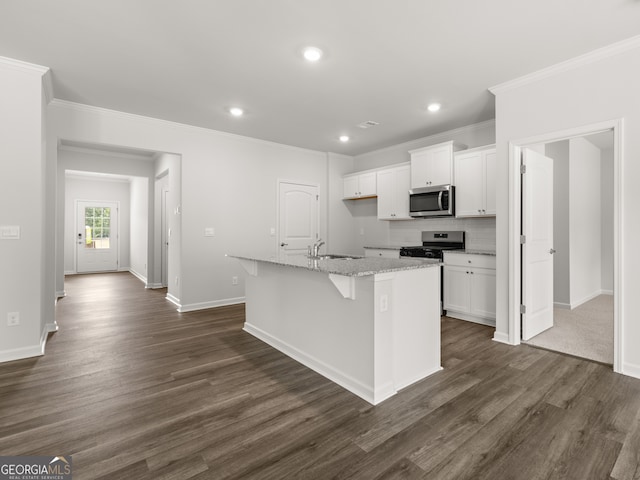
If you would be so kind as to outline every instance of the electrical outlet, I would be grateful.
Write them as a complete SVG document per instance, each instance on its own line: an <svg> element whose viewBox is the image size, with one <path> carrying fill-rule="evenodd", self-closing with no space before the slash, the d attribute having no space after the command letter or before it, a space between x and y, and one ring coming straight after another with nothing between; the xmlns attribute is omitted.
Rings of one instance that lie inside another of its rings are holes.
<svg viewBox="0 0 640 480"><path fill-rule="evenodd" d="M380 312L386 312L388 309L388 295L385 294L380 296Z"/></svg>
<svg viewBox="0 0 640 480"><path fill-rule="evenodd" d="M232 279L232 285L238 285L238 278L237 276L233 276Z"/></svg>
<svg viewBox="0 0 640 480"><path fill-rule="evenodd" d="M7 317L7 326L15 326L20 325L20 317L19 312L8 312Z"/></svg>

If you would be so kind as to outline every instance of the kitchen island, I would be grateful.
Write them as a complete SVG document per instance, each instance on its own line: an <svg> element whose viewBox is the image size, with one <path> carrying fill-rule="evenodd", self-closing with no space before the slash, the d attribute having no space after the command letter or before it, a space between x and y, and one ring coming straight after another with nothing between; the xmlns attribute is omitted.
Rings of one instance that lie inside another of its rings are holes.
<svg viewBox="0 0 640 480"><path fill-rule="evenodd" d="M240 261L248 274L246 281L246 318L244 330L374 405L392 396L399 390L441 369L440 354L440 264L436 261L414 259L358 258L312 258L302 255L274 257L259 257L232 255Z"/></svg>

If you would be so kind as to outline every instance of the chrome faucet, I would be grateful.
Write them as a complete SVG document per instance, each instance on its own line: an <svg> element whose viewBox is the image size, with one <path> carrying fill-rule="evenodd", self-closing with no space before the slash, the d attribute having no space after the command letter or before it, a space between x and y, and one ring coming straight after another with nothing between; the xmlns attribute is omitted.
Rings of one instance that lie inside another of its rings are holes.
<svg viewBox="0 0 640 480"><path fill-rule="evenodd" d="M314 243L313 248L313 257L318 257L319 255L319 250L321 246L325 244L325 242L321 239L318 240L318 241Z"/></svg>

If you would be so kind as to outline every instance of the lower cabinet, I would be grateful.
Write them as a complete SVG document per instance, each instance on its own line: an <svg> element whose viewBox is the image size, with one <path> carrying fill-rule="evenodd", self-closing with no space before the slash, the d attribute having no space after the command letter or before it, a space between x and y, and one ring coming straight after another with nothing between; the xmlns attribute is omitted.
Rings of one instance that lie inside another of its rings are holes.
<svg viewBox="0 0 640 480"><path fill-rule="evenodd" d="M365 248L365 257L391 258L396 258L394 259L400 258L399 253L399 249L370 248Z"/></svg>
<svg viewBox="0 0 640 480"><path fill-rule="evenodd" d="M443 303L448 316L483 324L495 326L496 310L496 281L495 256L485 255L444 253L444 296Z"/></svg>

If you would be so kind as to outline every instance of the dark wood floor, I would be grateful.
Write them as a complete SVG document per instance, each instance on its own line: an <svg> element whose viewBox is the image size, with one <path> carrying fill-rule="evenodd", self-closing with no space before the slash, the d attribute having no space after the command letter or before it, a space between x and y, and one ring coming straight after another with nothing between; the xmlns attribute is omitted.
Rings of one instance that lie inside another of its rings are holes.
<svg viewBox="0 0 640 480"><path fill-rule="evenodd" d="M74 479L293 479L618 479L640 479L640 380L617 375L607 366L525 346L512 347L491 341L492 328L447 318L443 319L443 371L409 387L376 408L243 332L244 307L238 305L180 315L164 297L165 291L145 290L139 281L127 273L67 277L67 295L56 308L60 331L50 336L45 357L0 364L0 455L73 455Z"/></svg>

